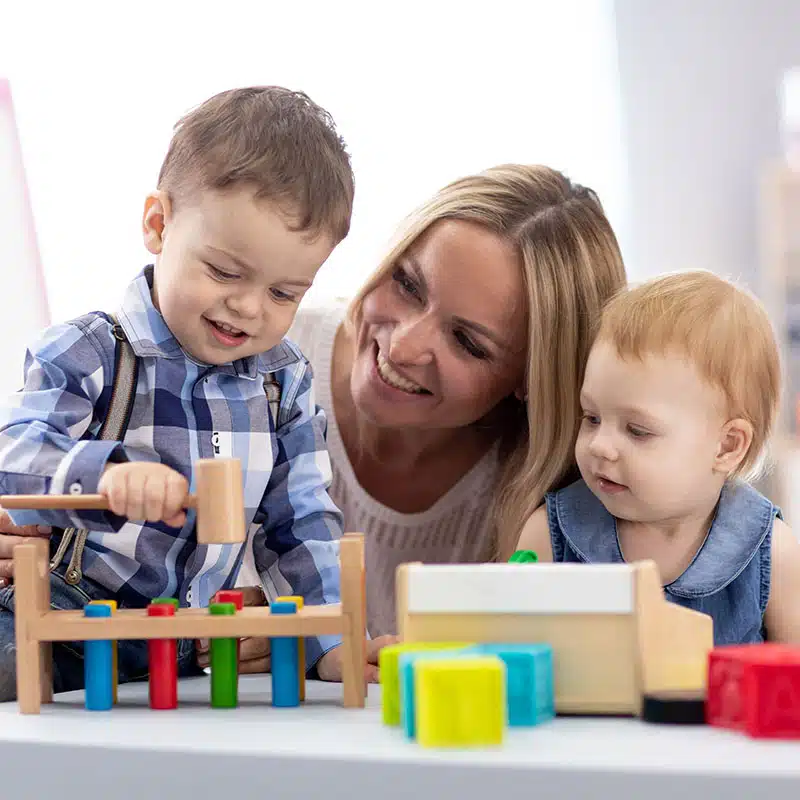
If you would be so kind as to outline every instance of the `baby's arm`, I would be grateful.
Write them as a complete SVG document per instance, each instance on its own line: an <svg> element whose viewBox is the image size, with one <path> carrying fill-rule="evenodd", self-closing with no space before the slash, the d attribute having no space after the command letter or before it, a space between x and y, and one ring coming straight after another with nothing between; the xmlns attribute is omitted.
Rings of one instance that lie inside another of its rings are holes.
<svg viewBox="0 0 800 800"><path fill-rule="evenodd" d="M546 506L542 505L530 516L524 526L517 545L516 550L533 550L537 554L538 562L552 562L553 558L551 540Z"/></svg>
<svg viewBox="0 0 800 800"><path fill-rule="evenodd" d="M800 645L800 543L791 530L782 520L776 519L773 526L771 554L771 584L770 595L765 615L765 623L769 641Z"/></svg>

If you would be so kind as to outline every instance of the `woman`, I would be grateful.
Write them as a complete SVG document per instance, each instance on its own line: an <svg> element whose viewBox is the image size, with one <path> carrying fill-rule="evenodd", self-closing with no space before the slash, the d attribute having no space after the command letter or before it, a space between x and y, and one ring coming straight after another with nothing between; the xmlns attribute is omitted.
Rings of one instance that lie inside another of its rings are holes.
<svg viewBox="0 0 800 800"><path fill-rule="evenodd" d="M509 556L524 521L540 503L546 491L569 480L573 471L573 447L579 419L578 393L593 326L605 301L625 283L625 273L616 238L595 194L542 166L504 165L448 184L409 218L404 233L352 302L300 309L291 333L314 367L317 401L326 411L333 478L330 494L344 512L346 529L366 534L368 628L372 637L395 633L394 571L402 562L479 562ZM254 640L242 649L243 671L263 670L266 661L262 644ZM0 536L0 559L8 559L14 536ZM8 574L9 562L0 561L1 574ZM6 519L0 531L15 533Z"/></svg>

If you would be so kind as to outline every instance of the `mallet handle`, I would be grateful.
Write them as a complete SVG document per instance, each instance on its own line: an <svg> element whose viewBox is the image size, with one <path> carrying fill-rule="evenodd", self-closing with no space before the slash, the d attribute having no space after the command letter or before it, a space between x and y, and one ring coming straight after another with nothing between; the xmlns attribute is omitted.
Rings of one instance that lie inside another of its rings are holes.
<svg viewBox="0 0 800 800"><path fill-rule="evenodd" d="M82 495L6 495L0 496L0 508L9 509L72 509L109 510L108 498L100 494L90 494ZM184 508L196 508L197 498L193 495L188 495L184 504Z"/></svg>

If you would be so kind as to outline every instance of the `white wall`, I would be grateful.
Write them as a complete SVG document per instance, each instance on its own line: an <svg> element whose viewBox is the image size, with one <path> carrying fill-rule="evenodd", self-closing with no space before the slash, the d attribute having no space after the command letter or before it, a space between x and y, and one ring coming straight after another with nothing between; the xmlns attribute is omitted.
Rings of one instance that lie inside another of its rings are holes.
<svg viewBox="0 0 800 800"><path fill-rule="evenodd" d="M622 191L612 0L500 0L473 6L451 0L408 0L394 4L350 0L291 2L162 3L157 5L77 1L51 6L44 22L38 4L15 3L0 27L0 74L10 78L18 103L19 119L53 317L57 320L114 304L123 287L147 259L139 233L143 197L153 186L175 121L185 110L223 88L252 83L276 83L305 90L332 113L353 154L357 189L352 233L322 272L316 291L351 293L373 268L401 219L438 187L461 175L507 161L547 163L599 191L614 222L621 225Z"/></svg>
<svg viewBox="0 0 800 800"><path fill-rule="evenodd" d="M636 278L683 268L707 268L741 279L759 292L756 191L759 171L765 161L780 154L778 89L783 69L800 63L800 0L614 0L623 114L623 135L627 161L629 217L625 247L629 270Z"/></svg>
<svg viewBox="0 0 800 800"><path fill-rule="evenodd" d="M27 345L49 321L49 313L34 222L31 212L12 96L8 82L0 78L0 273L5 278L0 297L0 393L5 394L17 390L22 382L24 353Z"/></svg>

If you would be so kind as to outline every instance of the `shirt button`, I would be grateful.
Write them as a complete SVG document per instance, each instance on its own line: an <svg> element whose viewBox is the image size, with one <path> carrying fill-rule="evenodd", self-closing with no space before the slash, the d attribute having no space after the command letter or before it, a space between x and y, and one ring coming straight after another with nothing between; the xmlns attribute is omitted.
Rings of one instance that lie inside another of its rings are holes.
<svg viewBox="0 0 800 800"><path fill-rule="evenodd" d="M73 482L69 487L69 494L74 495L78 495L82 494L82 485L78 482Z"/></svg>

